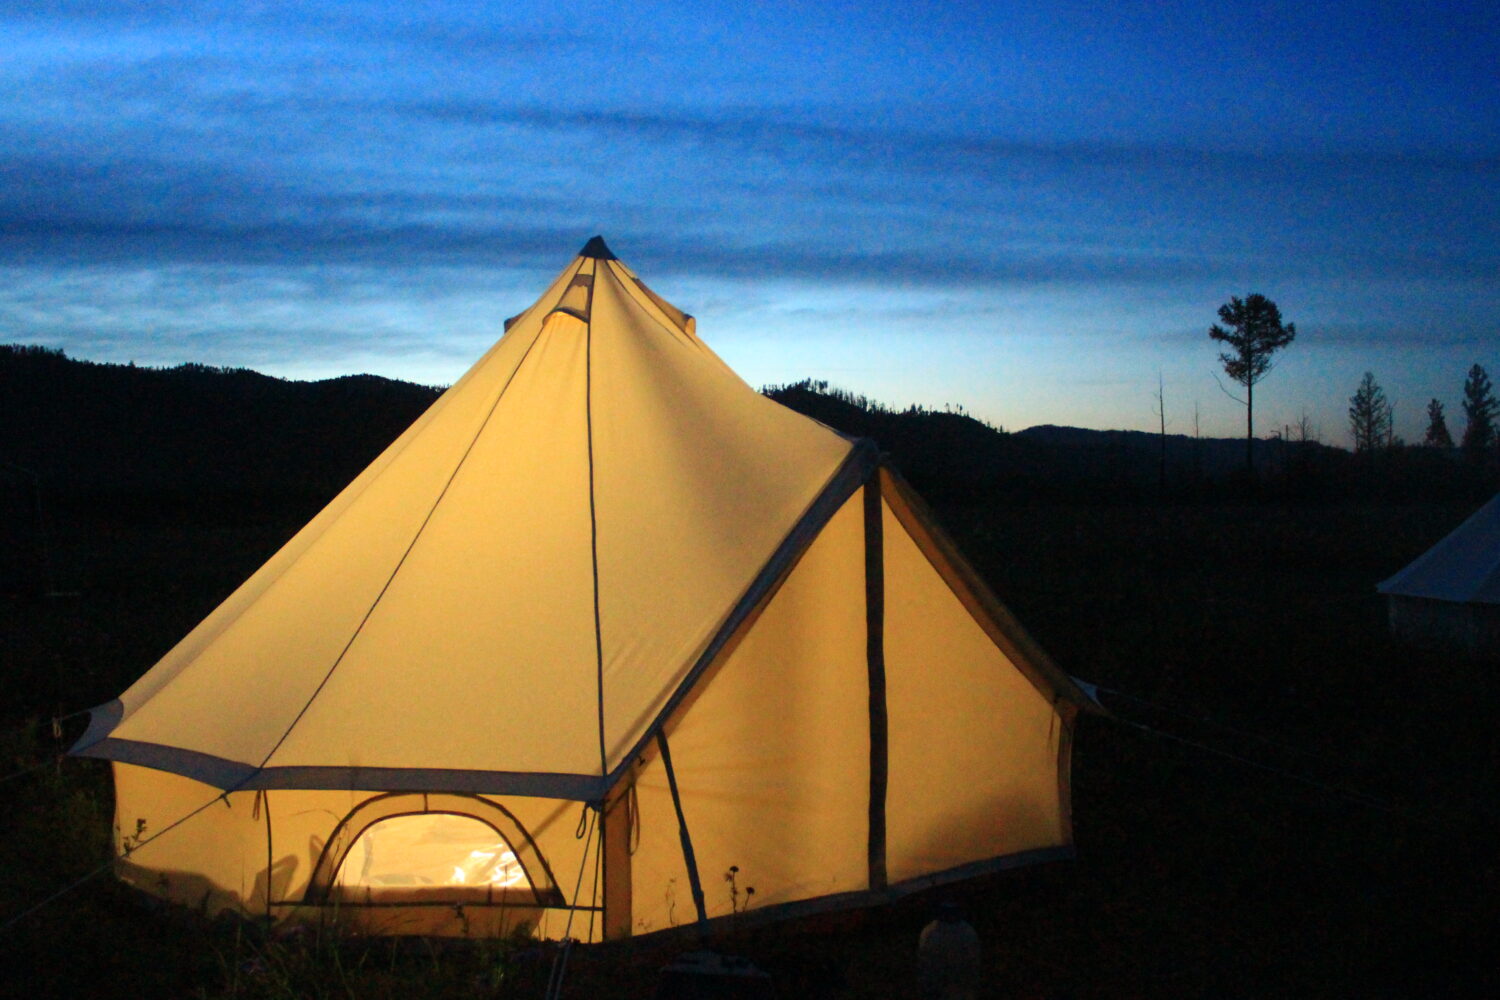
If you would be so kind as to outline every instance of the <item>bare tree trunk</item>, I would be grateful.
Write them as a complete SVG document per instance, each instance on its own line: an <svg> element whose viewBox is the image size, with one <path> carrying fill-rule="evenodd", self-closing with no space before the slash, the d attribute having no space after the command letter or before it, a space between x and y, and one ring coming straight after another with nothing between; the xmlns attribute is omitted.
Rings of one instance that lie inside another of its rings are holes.
<svg viewBox="0 0 1500 1000"><path fill-rule="evenodd" d="M1247 430L1246 463L1247 475L1253 480L1255 474L1253 452L1253 380L1247 384Z"/></svg>

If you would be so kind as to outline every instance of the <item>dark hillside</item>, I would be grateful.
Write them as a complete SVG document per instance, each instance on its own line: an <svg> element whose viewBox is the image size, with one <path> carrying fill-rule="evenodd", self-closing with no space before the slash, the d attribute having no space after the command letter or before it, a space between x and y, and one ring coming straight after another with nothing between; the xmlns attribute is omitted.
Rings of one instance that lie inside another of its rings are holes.
<svg viewBox="0 0 1500 1000"><path fill-rule="evenodd" d="M0 396L5 410L0 425L0 459L38 474L48 489L62 496L130 495L157 498L192 497L199 507L204 495L325 496L339 489L436 398L437 389L360 374L310 383L284 380L246 370L190 365L161 369L81 361L44 349L0 345Z"/></svg>
<svg viewBox="0 0 1500 1000"><path fill-rule="evenodd" d="M1236 501L1246 498L1343 503L1376 499L1420 503L1438 500L1476 504L1494 493L1494 470L1472 468L1457 454L1416 447L1400 447L1369 459L1319 442L1272 437L1254 441L1258 482L1248 485L1244 477L1245 440L1161 435L1138 431L1094 430L1045 424L1010 433L962 413L913 407L898 410L814 380L764 388L770 398L850 435L873 438L908 479L935 505L1106 503Z"/></svg>

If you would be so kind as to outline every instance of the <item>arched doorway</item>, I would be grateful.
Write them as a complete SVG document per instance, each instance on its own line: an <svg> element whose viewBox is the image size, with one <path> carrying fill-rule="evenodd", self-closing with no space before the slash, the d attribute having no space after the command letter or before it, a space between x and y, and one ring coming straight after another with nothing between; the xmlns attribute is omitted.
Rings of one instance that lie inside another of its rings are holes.
<svg viewBox="0 0 1500 1000"><path fill-rule="evenodd" d="M529 834L506 808L478 796L449 793L391 793L366 800L341 822L325 846L308 889L306 902L320 904L335 900L366 904L447 903L561 906L565 905L547 864Z"/></svg>

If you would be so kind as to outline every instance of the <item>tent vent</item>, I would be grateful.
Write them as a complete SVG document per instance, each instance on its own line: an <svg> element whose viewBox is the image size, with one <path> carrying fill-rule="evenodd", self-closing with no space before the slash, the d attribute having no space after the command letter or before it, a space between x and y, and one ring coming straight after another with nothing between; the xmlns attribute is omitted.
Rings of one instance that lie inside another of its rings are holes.
<svg viewBox="0 0 1500 1000"><path fill-rule="evenodd" d="M579 274L574 277L553 309L552 313L561 312L570 315L584 322L588 322L590 318L591 297L594 278L592 274Z"/></svg>

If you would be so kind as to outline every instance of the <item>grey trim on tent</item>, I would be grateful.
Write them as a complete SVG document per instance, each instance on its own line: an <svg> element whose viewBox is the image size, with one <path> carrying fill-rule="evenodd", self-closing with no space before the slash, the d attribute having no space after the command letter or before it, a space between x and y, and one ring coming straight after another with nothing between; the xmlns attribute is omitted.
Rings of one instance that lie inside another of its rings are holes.
<svg viewBox="0 0 1500 1000"><path fill-rule="evenodd" d="M773 595L807 547L853 492L878 473L882 494L895 515L992 638L1034 684L1087 709L1094 705L1029 637L940 531L920 500L891 468L879 464L879 453L871 441L860 439L728 614L712 640L632 748L608 775L423 768L330 766L273 766L264 768L195 751L109 736L124 716L118 699L92 709L89 727L69 751L71 755L109 759L177 773L224 790L289 789L342 789L372 791L422 791L522 795L600 803L666 724L717 657Z"/></svg>
<svg viewBox="0 0 1500 1000"><path fill-rule="evenodd" d="M607 776L604 788L612 788L642 753L649 742L662 730L703 674L737 634L771 598L804 552L846 500L878 470L879 451L869 439L856 439L850 451L824 488L794 525L726 617L718 630L655 717Z"/></svg>
<svg viewBox="0 0 1500 1000"><path fill-rule="evenodd" d="M229 792L276 789L341 790L380 792L445 792L494 795L520 795L588 802L599 801L608 789L599 775L556 773L511 772L459 769L333 766L276 766L263 768L189 750L127 739L105 738L88 747L71 749L69 754L112 760L176 773Z"/></svg>
<svg viewBox="0 0 1500 1000"><path fill-rule="evenodd" d="M225 790L291 788L384 791L436 791L537 796L587 802L601 802L664 725L729 642L774 593L798 559L840 507L878 468L879 452L871 441L858 439L822 491L801 516L726 617L718 631L652 722L608 775L514 772L456 769L329 766L256 766L180 748L108 737L124 715L119 699L91 710L91 726L68 753L114 760L173 772Z"/></svg>
<svg viewBox="0 0 1500 1000"><path fill-rule="evenodd" d="M89 723L85 731L68 751L69 754L78 755L88 748L104 740L123 718L124 711L122 701L118 698L88 710L90 715Z"/></svg>
<svg viewBox="0 0 1500 1000"><path fill-rule="evenodd" d="M343 789L381 791L417 791L523 795L586 802L598 801L607 790L598 775L425 768L277 766L263 769L241 787L245 789Z"/></svg>
<svg viewBox="0 0 1500 1000"><path fill-rule="evenodd" d="M135 740L105 737L86 747L75 745L70 754L111 760L180 774L227 792L242 790L258 770L255 766L191 750Z"/></svg>

